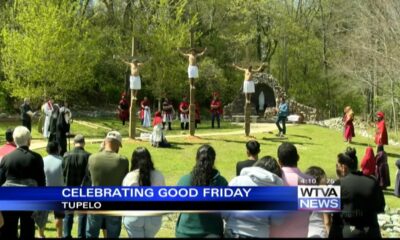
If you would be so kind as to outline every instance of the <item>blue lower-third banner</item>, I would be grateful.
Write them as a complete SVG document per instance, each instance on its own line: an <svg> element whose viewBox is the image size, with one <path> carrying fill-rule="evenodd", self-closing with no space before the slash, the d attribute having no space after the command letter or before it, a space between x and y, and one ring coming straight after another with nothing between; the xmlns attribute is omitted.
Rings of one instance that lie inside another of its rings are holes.
<svg viewBox="0 0 400 240"><path fill-rule="evenodd" d="M190 211L219 211L242 210L259 210L263 211L267 210L282 211L309 210L317 210L320 206L322 210L340 211L340 196L329 196L336 199L332 205L326 204L322 206L315 204L307 204L304 200L307 196L299 195L303 193L298 191L298 187L280 186L272 187L0 187L0 211L9 210L55 210L59 211L66 210L121 210ZM302 201L299 200L301 196Z"/></svg>

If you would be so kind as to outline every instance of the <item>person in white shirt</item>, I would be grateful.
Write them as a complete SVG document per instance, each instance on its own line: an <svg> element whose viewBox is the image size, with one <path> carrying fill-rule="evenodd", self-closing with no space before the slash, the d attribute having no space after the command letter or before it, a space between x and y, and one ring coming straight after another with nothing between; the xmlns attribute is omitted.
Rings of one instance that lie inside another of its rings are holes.
<svg viewBox="0 0 400 240"><path fill-rule="evenodd" d="M49 138L50 133L49 129L50 125L50 120L52 115L53 109L53 100L51 97L43 106L43 111L45 115L44 125L43 126L43 137L48 138Z"/></svg>
<svg viewBox="0 0 400 240"><path fill-rule="evenodd" d="M123 186L165 186L165 182L164 177L161 172L157 171L154 167L154 165L151 159L151 155L147 149L142 147L137 147L132 155L131 164L131 170L125 177L123 181ZM129 238L154 238L158 231L160 230L162 221L162 216L126 216L123 218L123 222L127 231Z"/></svg>

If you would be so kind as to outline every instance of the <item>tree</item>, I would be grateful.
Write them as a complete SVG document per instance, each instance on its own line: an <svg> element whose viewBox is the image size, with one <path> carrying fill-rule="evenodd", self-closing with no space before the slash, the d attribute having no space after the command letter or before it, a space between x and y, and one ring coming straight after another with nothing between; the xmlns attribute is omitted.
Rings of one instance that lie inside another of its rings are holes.
<svg viewBox="0 0 400 240"><path fill-rule="evenodd" d="M93 76L93 69L99 60L100 52L97 43L97 36L92 34L90 23L86 19L77 17L79 7L78 3L72 3L68 1L51 1L27 0L15 7L14 17L2 30L4 45L2 49L2 65L7 81L3 82L3 86L12 96L20 98L29 97L33 99L38 99L44 96L51 96L56 98L73 100L78 95L84 95L86 90L91 88L95 80Z"/></svg>

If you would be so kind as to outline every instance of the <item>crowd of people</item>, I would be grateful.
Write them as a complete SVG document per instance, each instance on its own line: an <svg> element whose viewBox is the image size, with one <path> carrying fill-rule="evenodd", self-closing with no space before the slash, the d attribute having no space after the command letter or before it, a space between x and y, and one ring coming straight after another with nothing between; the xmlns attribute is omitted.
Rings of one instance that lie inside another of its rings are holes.
<svg viewBox="0 0 400 240"><path fill-rule="evenodd" d="M343 152L337 155L336 166L337 178L334 184L341 186L342 196L342 212L332 213L308 212L241 212L207 213L180 213L176 225L175 237L380 237L380 231L376 215L384 211L385 203L383 191L388 185L389 173L387 163L387 155L379 145L377 157L373 158L373 153L369 147L360 165L355 149L349 147ZM47 146L48 155L44 157L29 149L31 141L30 131L24 125L6 131L6 144L0 150L0 183L1 187L47 186L165 186L165 179L162 172L154 166L150 152L145 147L139 147L134 150L130 160L118 152L123 144L120 132L112 131L107 134L98 152L90 153L85 150L85 137L79 134L74 137L74 149L61 155L61 145L56 141L50 141ZM326 173L320 166L310 166L304 173L297 167L301 157L293 143L284 142L277 148L277 159L271 156L258 157L262 146L256 141L252 140L246 143L247 159L236 163L236 176L229 183L215 167L217 154L213 147L207 144L199 147L196 154L194 166L190 172L180 178L177 186L296 186L308 179L315 179L317 185L328 185ZM122 223L130 238L154 237L161 228L162 216L116 216L97 214L78 214L78 235L73 237L86 238L98 238L101 228L106 237L116 238L120 236ZM31 239L35 234L35 223L38 227L40 237L45 237L44 231L48 213L41 217L37 212L25 211L7 211L0 214L0 235L1 239L17 239L19 226L21 239ZM74 212L54 212L56 232L58 237L72 237L71 231L74 223ZM399 172L395 184L395 194L399 197ZM159 128L162 124L161 113L157 113ZM400 159L396 163L399 168Z"/></svg>

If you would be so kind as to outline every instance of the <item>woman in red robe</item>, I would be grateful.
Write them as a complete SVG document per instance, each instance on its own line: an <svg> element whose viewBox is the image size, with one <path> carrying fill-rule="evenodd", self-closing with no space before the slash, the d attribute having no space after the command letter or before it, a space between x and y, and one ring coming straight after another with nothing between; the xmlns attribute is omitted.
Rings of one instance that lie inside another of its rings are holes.
<svg viewBox="0 0 400 240"><path fill-rule="evenodd" d="M127 100L126 99L126 95L124 92L121 97L121 99L118 106L118 115L120 119L121 120L123 125L125 125L125 121L128 121L129 119L129 104Z"/></svg>
<svg viewBox="0 0 400 240"><path fill-rule="evenodd" d="M375 143L378 145L376 146L388 145L388 136L386 127L384 119L384 113L382 112L378 112L377 115L378 120L376 124L376 128Z"/></svg>
<svg viewBox="0 0 400 240"><path fill-rule="evenodd" d="M355 137L354 125L353 124L354 117L354 113L350 106L347 106L344 110L345 115L344 115L343 119L344 125L344 135L345 141L351 143L352 138Z"/></svg>

